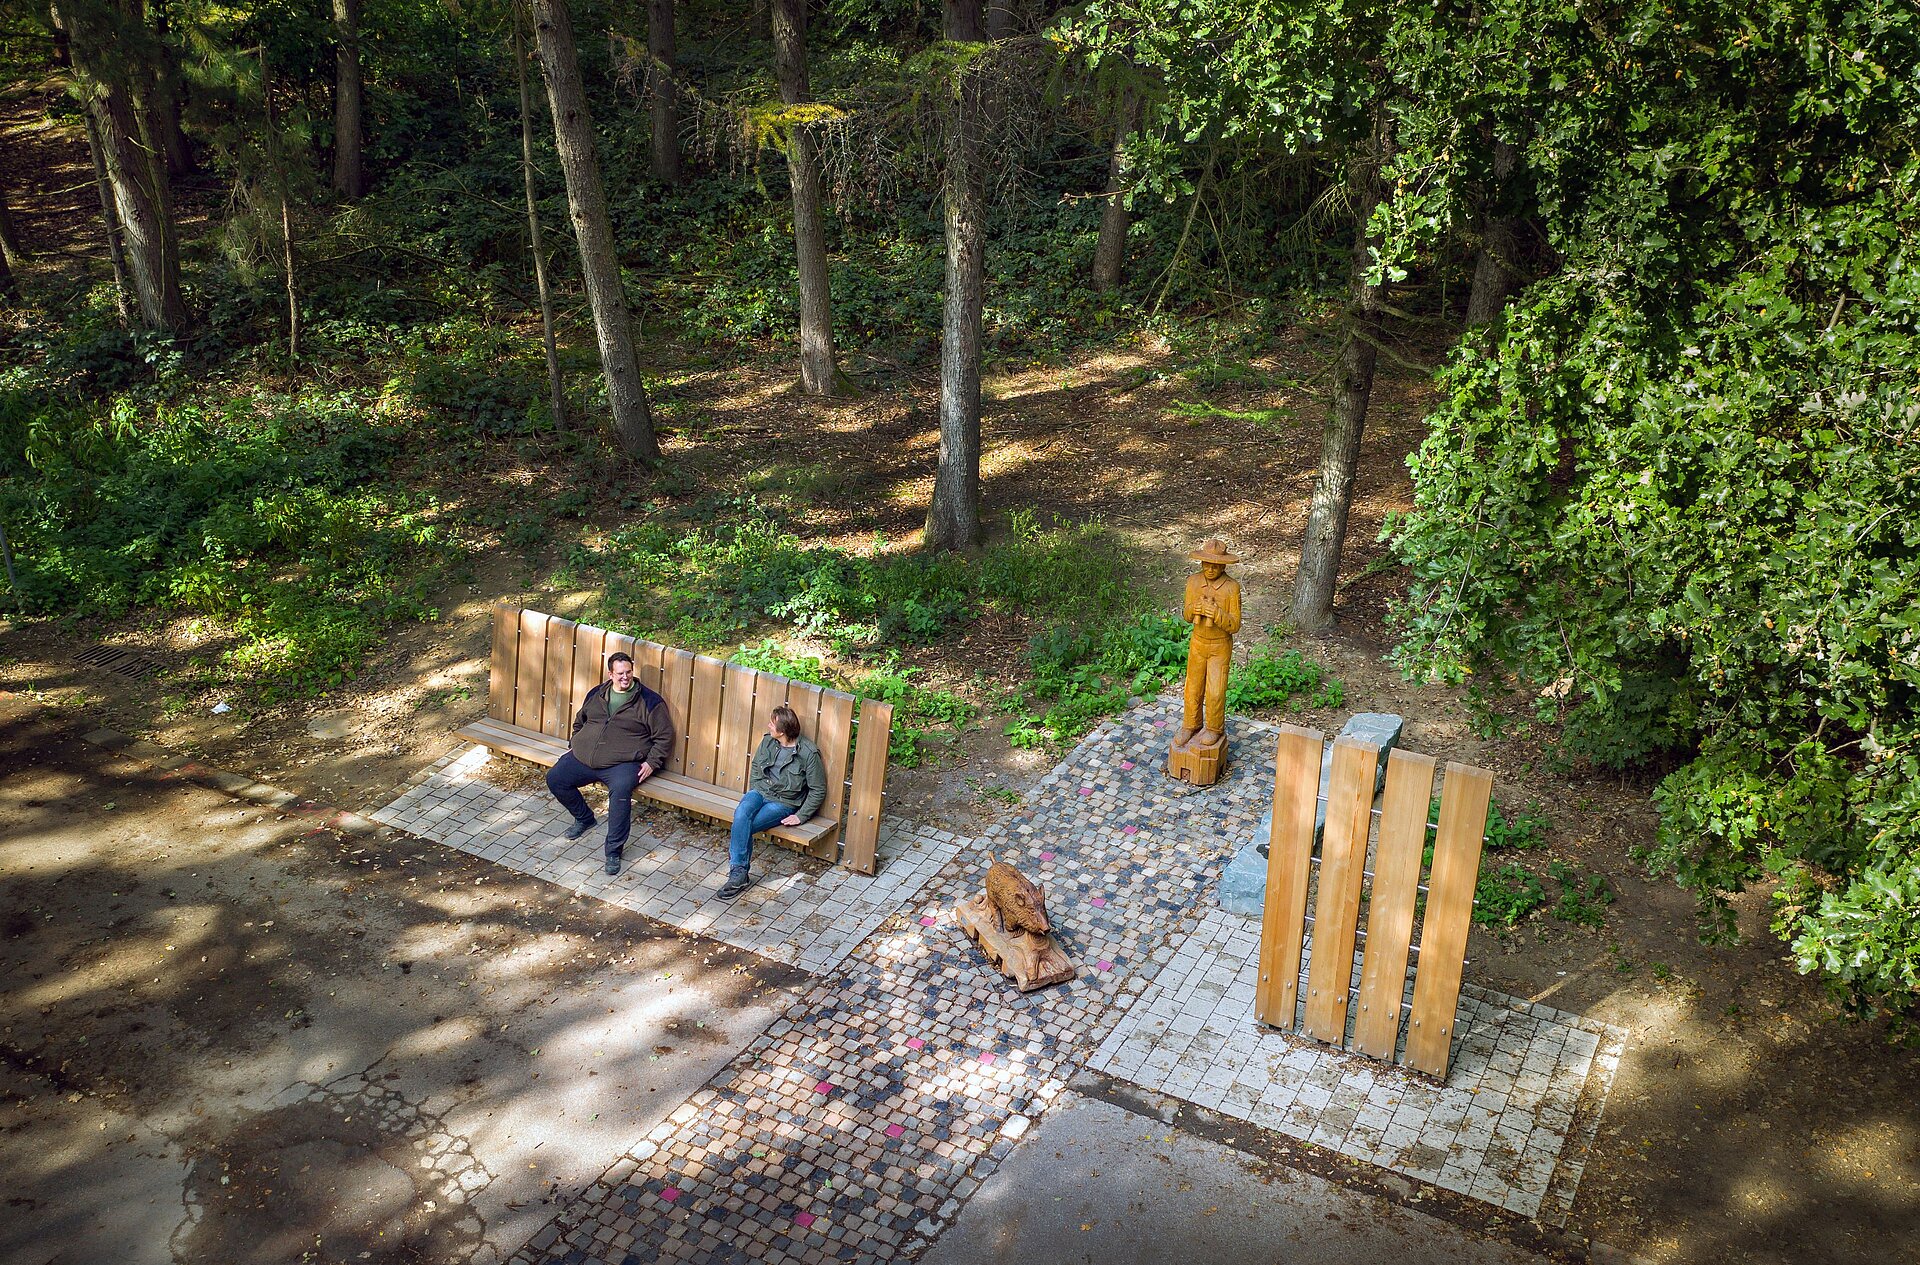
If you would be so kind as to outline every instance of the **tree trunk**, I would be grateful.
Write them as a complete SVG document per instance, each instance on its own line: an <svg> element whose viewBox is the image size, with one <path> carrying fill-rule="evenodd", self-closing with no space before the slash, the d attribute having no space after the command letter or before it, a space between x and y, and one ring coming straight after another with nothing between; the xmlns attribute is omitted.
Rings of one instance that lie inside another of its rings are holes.
<svg viewBox="0 0 1920 1265"><path fill-rule="evenodd" d="M648 48L650 61L647 80L651 99L651 144L652 174L657 180L676 184L681 178L677 92L674 80L676 56L674 0L648 0Z"/></svg>
<svg viewBox="0 0 1920 1265"><path fill-rule="evenodd" d="M144 138L132 89L114 33L85 5L56 11L68 33L74 66L97 139L124 239L125 260L145 327L172 332L185 326L188 318L179 287L174 227L168 215L164 174ZM136 67L129 72L135 78L142 72Z"/></svg>
<svg viewBox="0 0 1920 1265"><path fill-rule="evenodd" d="M618 442L624 453L637 460L654 461L660 454L635 352L635 341L615 250L566 0L531 0L535 30L547 84L558 153L566 183L570 209Z"/></svg>
<svg viewBox="0 0 1920 1265"><path fill-rule="evenodd" d="M1118 286L1123 271L1130 214L1123 197L1128 178L1125 156L1125 143L1139 127L1142 109L1141 98L1132 88L1122 89L1112 146L1103 212L1093 260L1091 284L1096 293L1109 291Z"/></svg>
<svg viewBox="0 0 1920 1265"><path fill-rule="evenodd" d="M804 394L823 397L836 393L840 383L832 327L828 261L820 203L820 172L811 133L806 127L789 128L789 163L799 288L800 378ZM806 0L773 0L772 28L776 73L782 100L786 105L801 105L808 97L805 39Z"/></svg>
<svg viewBox="0 0 1920 1265"><path fill-rule="evenodd" d="M90 110L83 114L97 195L103 215L103 227L115 284L115 300L119 318L123 324L131 322L131 292L114 201L102 155L97 126Z"/></svg>
<svg viewBox="0 0 1920 1265"><path fill-rule="evenodd" d="M985 38L990 41L997 41L1008 38L1012 34L1017 14L1015 0L988 0L987 6Z"/></svg>
<svg viewBox="0 0 1920 1265"><path fill-rule="evenodd" d="M162 151L167 175L171 178L189 174L195 166L190 147L181 126L180 111L182 84L173 48L170 42L170 16L167 4L162 0L152 6L153 20L152 81L148 89L152 127Z"/></svg>
<svg viewBox="0 0 1920 1265"><path fill-rule="evenodd" d="M291 220L287 173L281 158L274 111L271 80L264 43L259 50L261 86L264 112L265 148L268 158L268 178L277 197L282 233L283 269L288 315L288 352L290 362L299 360L300 325L296 278L295 248Z"/></svg>
<svg viewBox="0 0 1920 1265"><path fill-rule="evenodd" d="M16 302L21 296L17 280L14 273L13 261L17 253L11 249L0 250L0 297ZM0 199L0 234L10 235L10 223L8 219L4 201Z"/></svg>
<svg viewBox="0 0 1920 1265"><path fill-rule="evenodd" d="M1510 296L1518 289L1519 277L1517 266L1518 235L1516 218L1509 212L1510 183L1518 164L1518 147L1497 139L1493 143L1492 182L1483 203L1481 245L1477 255L1465 326L1470 330L1493 322L1500 314Z"/></svg>
<svg viewBox="0 0 1920 1265"><path fill-rule="evenodd" d="M557 357L552 298L544 261L543 237L536 199L531 102L526 71L526 60L518 10L513 13L514 31L514 53L518 78L524 185L531 256L542 320L543 340L550 390L550 402L556 431L566 431L567 425L563 380Z"/></svg>
<svg viewBox="0 0 1920 1265"><path fill-rule="evenodd" d="M0 188L0 263L4 263L10 271L19 270L24 264L24 251L15 226L4 188Z"/></svg>
<svg viewBox="0 0 1920 1265"><path fill-rule="evenodd" d="M334 109L334 157L332 187L340 197L351 200L359 197L365 190L362 162L362 139L363 87L360 59L359 0L331 0L336 39L336 79Z"/></svg>
<svg viewBox="0 0 1920 1265"><path fill-rule="evenodd" d="M980 544L981 389L980 384L981 333L984 281L984 176L979 152L983 94L978 74L967 72L949 90L943 181L945 209L945 291L940 378L939 450L935 484L923 538L928 548L971 550ZM945 0L945 35L954 42L979 42L983 35L979 0Z"/></svg>
<svg viewBox="0 0 1920 1265"><path fill-rule="evenodd" d="M755 42L769 40L771 33L771 7L779 0L754 0L749 9L748 26L748 38Z"/></svg>
<svg viewBox="0 0 1920 1265"><path fill-rule="evenodd" d="M1383 105L1376 105L1372 142L1360 146L1353 159L1352 177L1355 217L1350 302L1347 315L1348 335L1337 366L1334 399L1323 434L1322 451L1299 562L1289 619L1301 630L1322 630L1333 622L1333 601L1355 478L1356 467L1378 355L1384 285L1368 280L1376 240L1369 236L1369 221L1382 196L1380 170L1391 154L1390 120Z"/></svg>

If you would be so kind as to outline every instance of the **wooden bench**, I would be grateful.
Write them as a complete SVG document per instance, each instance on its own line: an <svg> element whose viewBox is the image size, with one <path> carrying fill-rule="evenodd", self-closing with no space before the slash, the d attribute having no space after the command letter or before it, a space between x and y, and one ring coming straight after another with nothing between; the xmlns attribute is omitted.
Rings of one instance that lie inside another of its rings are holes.
<svg viewBox="0 0 1920 1265"><path fill-rule="evenodd" d="M568 748L574 716L588 691L606 679L606 657L622 650L633 657L637 680L666 699L677 735L671 764L639 784L637 796L728 822L747 788L748 766L771 708L784 701L798 713L802 732L819 746L827 774L827 795L817 816L795 827L777 826L765 833L812 855L872 876L884 793L892 709L889 703L854 696L501 602L494 606L487 716L458 730L458 735L507 754L551 767Z"/></svg>

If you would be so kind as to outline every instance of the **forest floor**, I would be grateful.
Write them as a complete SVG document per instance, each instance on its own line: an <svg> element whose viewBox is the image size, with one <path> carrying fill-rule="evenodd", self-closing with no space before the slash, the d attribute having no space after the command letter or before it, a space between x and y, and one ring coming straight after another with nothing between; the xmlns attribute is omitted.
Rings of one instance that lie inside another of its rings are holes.
<svg viewBox="0 0 1920 1265"><path fill-rule="evenodd" d="M1332 732L1351 711L1393 711L1407 716L1407 747L1492 768L1504 803L1539 801L1553 828L1536 869L1552 858L1606 878L1617 897L1597 930L1536 916L1506 936L1474 931L1468 971L1476 983L1623 1026L1632 1036L1575 1205L1571 1227L1657 1261L1887 1260L1920 1231L1920 1153L1912 1104L1917 1079L1911 1053L1889 1048L1877 1028L1845 1024L1815 984L1793 975L1765 929L1762 897L1742 900L1743 946L1713 950L1697 944L1690 900L1668 883L1648 879L1627 855L1654 827L1646 783L1556 767L1538 734L1481 738L1458 692L1409 684L1386 662L1385 604L1402 582L1393 570L1365 576L1383 514L1410 503L1404 456L1419 439L1425 384L1396 376L1377 389L1349 538L1337 630L1325 637L1281 636L1345 683L1344 707L1298 718ZM1291 409L1278 427L1214 416L1196 424L1170 407L1184 397L1178 379L1126 388L1164 358L1145 348L1041 367L998 366L988 384L986 488L991 515L1027 505L1068 518L1100 517L1125 539L1142 581L1173 607L1193 542L1220 533L1243 558L1247 638L1282 619L1317 448L1316 390L1263 385L1209 397L1222 410ZM490 601L503 596L566 613L593 596L549 586L560 545L542 557L495 552L444 602L440 622L404 628L356 681L317 702L215 715L162 705L162 691L76 664L73 656L99 642L143 647L164 662L166 627L151 620L84 629L35 622L0 629L0 686L315 798L368 810L388 800L406 778L456 745L450 731L483 709ZM930 481L936 408L932 381L900 375L855 401L820 403L790 396L784 363L763 361L669 374L684 421L668 436L668 454L689 494L754 483L807 509L799 529L813 540L870 548L875 534L910 545ZM987 715L918 769L895 771L889 785L892 811L960 831L977 831L1007 808L990 787L1022 788L1052 765L1049 754L1012 749L1000 732L1005 716ZM1024 629L987 622L915 656L932 681L963 691L1019 654ZM552 494L569 472L532 461L465 479L450 494L500 500ZM1314 342L1305 336L1260 367L1268 383L1312 378ZM612 513L578 527L587 536L618 525Z"/></svg>
<svg viewBox="0 0 1920 1265"><path fill-rule="evenodd" d="M1388 662L1387 604L1405 585L1376 542L1385 515L1411 506L1405 457L1420 440L1432 390L1424 377L1383 364L1361 456L1334 632L1321 636L1275 633L1345 684L1343 707L1294 717L1331 732L1354 710L1404 714L1408 748L1489 767L1505 804L1539 802L1551 825L1546 848L1525 858L1538 870L1552 859L1604 877L1617 897L1596 929L1537 915L1506 936L1474 930L1468 970L1472 982L1620 1025L1631 1037L1574 1205L1571 1228L1655 1261L1843 1262L1907 1259L1920 1235L1920 1079L1911 1053L1889 1047L1878 1028L1846 1024L1816 984L1794 975L1766 930L1763 894L1741 899L1742 946L1712 950L1697 944L1691 901L1666 881L1650 880L1628 856L1654 829L1647 781L1560 767L1544 735L1524 728L1486 738L1457 691L1408 684ZM632 476L612 462L584 471L560 450L523 444L492 461L447 471L437 494L465 519L586 485L605 505L531 553L496 547L439 596L440 620L401 628L355 680L316 701L211 713L215 697L169 698L165 682L137 682L75 661L98 643L138 649L163 667L181 657L180 627L153 614L82 627L55 621L0 623L0 685L86 725L102 724L322 801L365 810L384 804L412 774L458 745L451 732L484 707L490 603L500 597L567 614L596 596L553 586L568 545L618 528L617 492L629 483L654 504L686 512L710 494L748 491L788 506L803 540L857 550L912 547L931 486L938 400L932 369L850 358L868 393L827 403L794 396L787 360L748 352L720 359L660 340L648 349L661 394L668 476ZM1124 542L1137 580L1173 610L1192 545L1218 534L1243 558L1244 647L1282 623L1318 452L1330 344L1323 329L1303 325L1228 379L1197 386L1189 364L1154 342L1042 364L996 363L987 371L984 476L990 528L1015 509L1108 524ZM1052 766L1050 753L1012 748L991 711L919 768L896 770L888 785L892 812L973 833L1009 810L996 786L1018 791ZM926 679L990 704L1032 627L1013 618L987 620L906 658ZM30 249L84 256L54 219L26 224ZM86 187L70 146L46 159L62 186ZM1400 356L1431 364L1443 348L1412 337ZM82 222L83 194L71 191L56 219Z"/></svg>

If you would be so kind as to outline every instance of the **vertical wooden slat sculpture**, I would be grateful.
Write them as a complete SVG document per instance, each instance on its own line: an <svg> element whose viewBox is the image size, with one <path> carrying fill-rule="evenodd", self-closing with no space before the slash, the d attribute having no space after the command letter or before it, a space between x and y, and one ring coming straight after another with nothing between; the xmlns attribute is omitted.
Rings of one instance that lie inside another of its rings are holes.
<svg viewBox="0 0 1920 1265"><path fill-rule="evenodd" d="M1401 1063L1444 1079L1454 1038L1465 951L1491 790L1491 774L1457 762L1447 765L1425 910L1420 913L1419 894L1434 770L1432 757L1396 750L1389 760L1370 884L1366 870L1378 751L1370 744L1340 738L1334 746L1317 880L1313 877L1314 813L1323 745L1320 733L1285 727L1276 749L1276 777L1255 1013L1264 1024L1301 1030L1330 1044L1345 1045L1351 1020L1351 1048L1374 1057L1392 1060L1398 1047L1414 930L1419 927L1412 1002ZM1314 911L1304 1007L1297 1005L1298 977L1306 939L1305 907L1312 887ZM1357 1012L1352 1010L1355 946L1362 941ZM1363 899L1366 903L1365 936L1358 934Z"/></svg>

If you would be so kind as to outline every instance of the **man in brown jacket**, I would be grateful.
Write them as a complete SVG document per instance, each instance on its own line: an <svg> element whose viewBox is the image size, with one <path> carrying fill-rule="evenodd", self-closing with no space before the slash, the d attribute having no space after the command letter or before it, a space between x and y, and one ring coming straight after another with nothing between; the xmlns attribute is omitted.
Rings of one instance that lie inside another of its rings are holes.
<svg viewBox="0 0 1920 1265"><path fill-rule="evenodd" d="M635 680L633 659L623 652L608 658L609 679L588 692L576 715L569 749L550 770L546 779L549 790L577 822L564 833L568 839L577 839L597 823L579 790L589 782L603 782L609 791L609 815L605 846L605 872L610 875L619 873L624 845L629 834L632 798L637 785L669 762L676 741L666 700Z"/></svg>

